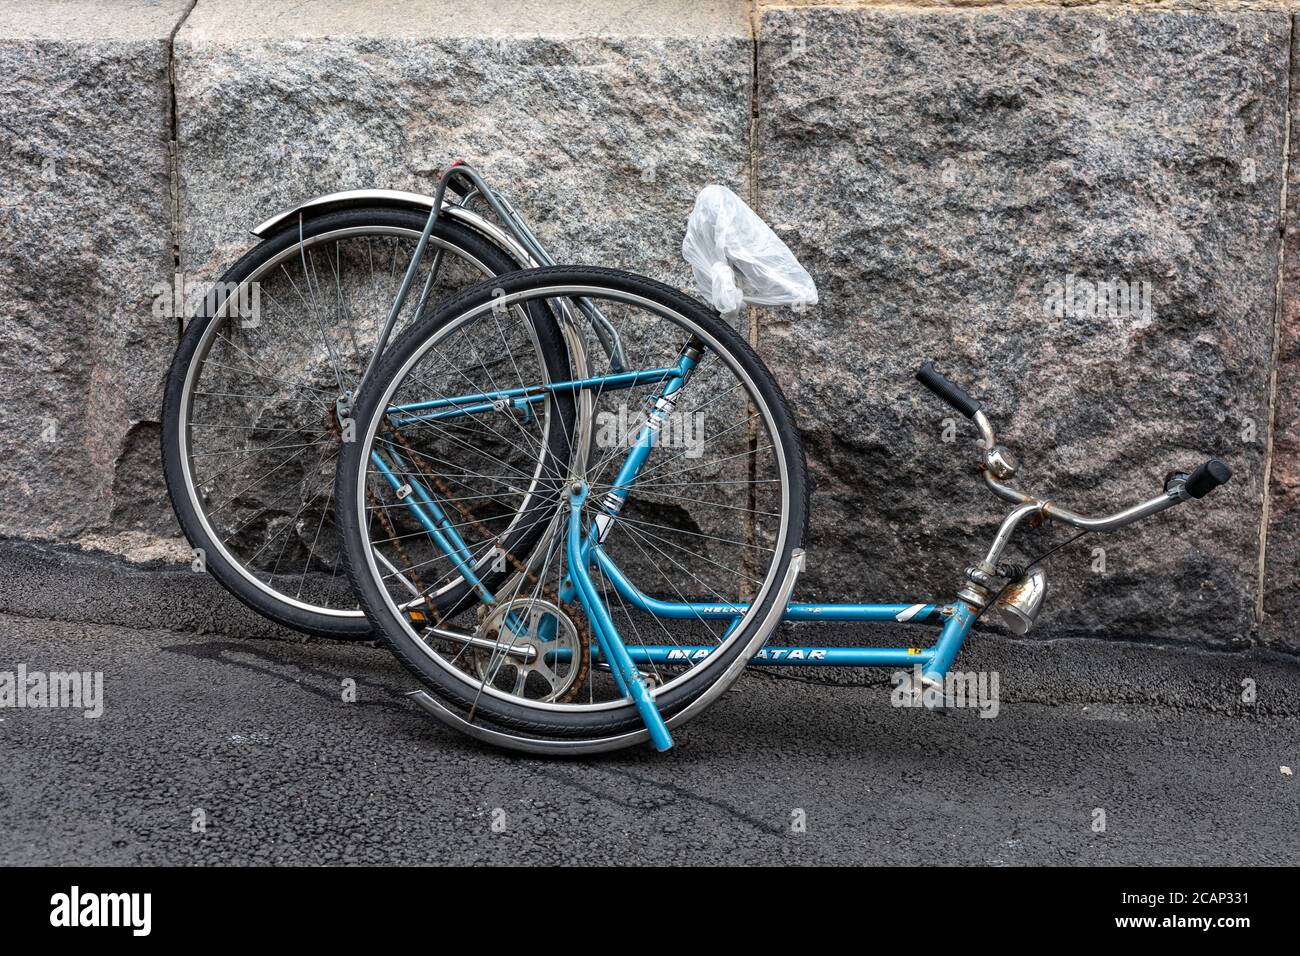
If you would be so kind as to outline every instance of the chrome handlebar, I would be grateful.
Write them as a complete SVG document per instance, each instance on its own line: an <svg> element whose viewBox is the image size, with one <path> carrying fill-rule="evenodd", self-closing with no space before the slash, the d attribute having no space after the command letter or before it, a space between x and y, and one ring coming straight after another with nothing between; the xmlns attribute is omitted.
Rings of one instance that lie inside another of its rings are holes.
<svg viewBox="0 0 1300 956"><path fill-rule="evenodd" d="M978 608L986 605L995 578L1019 575L1024 571L1008 571L1000 566L1001 556L1021 521L1035 515L1042 520L1055 520L1087 532L1111 532L1193 498L1200 498L1231 478L1231 469L1219 459L1210 459L1189 474L1178 472L1167 477L1161 495L1106 516L1090 517L1020 491L1007 483L1016 473L1016 464L1007 450L999 446L991 423L982 410L982 403L937 371L931 362L925 362L917 373L917 380L951 407L975 422L980 431L983 453L980 465L986 484L995 495L1016 505L1002 522L984 560L966 571L968 584L957 596Z"/></svg>
<svg viewBox="0 0 1300 956"><path fill-rule="evenodd" d="M1014 476L1014 467L1005 451L998 446L992 426L983 411L977 411L974 419L981 432L981 443L986 451L981 466L986 484L994 494L1003 499L1021 506L1029 506L1045 518L1053 519L1083 530L1099 532L1109 532L1137 521L1189 499L1183 488L1187 478L1174 478L1159 496L1104 517L1091 517L1083 515L1045 499L1035 498L1008 485L998 479Z"/></svg>
<svg viewBox="0 0 1300 956"><path fill-rule="evenodd" d="M1016 473L1011 455L998 445L992 426L983 411L976 411L972 417L981 432L981 445L984 450L981 467L986 485L997 496L1018 506L1003 520L983 562L967 572L978 584L982 577L996 574L1002 554L1020 522L1033 515L1063 523L1087 532L1111 532L1188 500L1201 497L1231 477L1231 471L1223 462L1212 459L1190 474L1175 473L1167 479L1164 491L1160 495L1106 516L1094 517L1083 515L1048 500L1034 497L1004 483Z"/></svg>

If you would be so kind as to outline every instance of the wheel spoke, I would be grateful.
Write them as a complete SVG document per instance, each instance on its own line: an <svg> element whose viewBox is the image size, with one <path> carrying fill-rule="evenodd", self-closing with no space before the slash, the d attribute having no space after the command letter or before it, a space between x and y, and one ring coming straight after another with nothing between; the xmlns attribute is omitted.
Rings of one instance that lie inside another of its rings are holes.
<svg viewBox="0 0 1300 956"><path fill-rule="evenodd" d="M237 280L245 290L257 290L258 313L236 316L232 305L191 331L196 340L182 403L188 424L177 444L193 478L182 522L195 545L221 553L226 562L208 567L272 614L291 605L363 621L340 576L342 550L332 522L334 465L344 429L334 414L336 398L357 379L396 292L424 220L418 212L400 226L389 212L354 210L335 229L312 236L304 227L300 242L250 257L247 273ZM448 247L442 238L434 237L444 256L429 303L484 278L480 263L493 264L478 239L469 239L475 248ZM450 480L483 489L480 477L464 473ZM465 232L447 224L437 236Z"/></svg>
<svg viewBox="0 0 1300 956"><path fill-rule="evenodd" d="M760 621L755 594L777 594L772 584L792 538L792 481L783 459L798 443L782 403L772 402L758 382L767 375L743 345L725 344L708 313L684 315L657 301L658 289L634 282L635 297L606 296L598 306L619 332L632 370L675 367L684 354L697 355L687 381L628 385L625 379L585 394L591 415L580 419L573 394L556 392L536 418L471 413L448 419L405 419L400 430L381 426L368 406L358 414L372 432L344 451L343 473L364 484L364 508L354 520L366 533L366 546L382 558L363 586L376 588L386 633L431 668L428 684L436 693L453 682L471 723L482 713L494 721L524 720L506 705L537 709L528 726L561 726L585 712L617 714L609 726L640 721L603 659L592 664L594 626L572 586L567 546L571 486L587 490L579 525L585 536L599 521L612 523L599 546L619 573L595 559L589 572L592 588L626 648L711 648L714 657L637 655L637 668L663 695L715 680L724 670L708 664L747 645ZM484 308L490 293L481 292L407 342L387 367L401 372L370 398L374 406L441 408L464 397L608 373L606 361L588 326L577 327L591 365L579 368L563 345L561 300L527 299L553 270L519 274L513 292L525 297L505 309ZM448 625L472 630L487 642L469 652L451 641L421 640L402 623L413 581ZM369 448L397 455L397 476L382 471L362 453ZM680 607L671 619L652 615L643 596ZM505 653L503 642L538 650L528 661ZM703 605L736 606L740 626ZM526 607L527 621L516 633L505 623ZM424 490L398 497L392 489L398 480ZM577 659L566 657L575 632L585 652ZM649 449L631 452L653 420ZM583 276L583 294L601 280ZM641 462L629 481L629 460Z"/></svg>

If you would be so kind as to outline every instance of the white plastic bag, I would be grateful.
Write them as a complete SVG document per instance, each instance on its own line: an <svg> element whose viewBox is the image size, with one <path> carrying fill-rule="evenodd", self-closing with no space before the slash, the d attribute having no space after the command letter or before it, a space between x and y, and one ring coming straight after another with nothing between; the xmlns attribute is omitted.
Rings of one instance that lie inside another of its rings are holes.
<svg viewBox="0 0 1300 956"><path fill-rule="evenodd" d="M726 186L708 185L700 191L689 219L682 245L683 256L692 267L695 278L704 298L726 317L734 317L742 305L812 305L817 303L817 292L813 280L784 243L758 215Z"/></svg>

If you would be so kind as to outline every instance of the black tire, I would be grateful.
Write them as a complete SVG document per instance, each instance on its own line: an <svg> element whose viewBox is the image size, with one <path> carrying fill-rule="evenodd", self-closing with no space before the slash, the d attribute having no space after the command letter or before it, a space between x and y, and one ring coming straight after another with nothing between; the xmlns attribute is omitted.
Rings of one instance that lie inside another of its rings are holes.
<svg viewBox="0 0 1300 956"><path fill-rule="evenodd" d="M163 409L161 443L165 477L173 509L191 546L204 552L206 569L221 585L244 604L278 624L309 634L347 640L370 639L370 626L364 615L356 612L342 613L336 609L300 607L286 597L253 584L238 567L239 560L211 536L195 504L199 494L188 486L181 429L181 412L189 370L214 315L220 313L220 305L206 302L198 314L190 320L176 352L167 377ZM363 207L330 212L305 221L301 229L301 237L308 240L340 229L398 229L418 235L427 224L428 214L411 208ZM515 270L519 266L500 249L469 228L443 218L436 224L433 236L458 248L497 276ZM297 220L252 248L222 276L222 283L243 283L264 264L299 242L300 232Z"/></svg>
<svg viewBox="0 0 1300 956"><path fill-rule="evenodd" d="M344 449L336 473L335 507L340 510L338 524L344 540L344 559L358 600L371 622L375 634L436 697L466 713L472 709L474 722L547 739L590 739L635 731L643 724L631 703L584 714L579 707L563 712L545 712L483 693L472 701L468 688L417 648L419 639L391 610L386 592L371 573L363 509L358 502L359 485L364 480L371 425L392 381L428 337L444 325L499 295L553 286L585 285L638 296L677 312L708 332L733 358L750 379L780 437L784 469L788 479L788 511L784 526L785 542L777 560L773 583L740 635L700 668L711 672L713 680L689 682L655 692L658 705L665 718L681 710L714 685L755 635L754 631L777 600L794 551L802 547L807 517L806 462L797 428L778 384L749 345L709 307L671 287L624 271L590 267L558 266L521 271L471 288L443 303L435 316L422 319L398 345L389 350L356 405L357 440Z"/></svg>

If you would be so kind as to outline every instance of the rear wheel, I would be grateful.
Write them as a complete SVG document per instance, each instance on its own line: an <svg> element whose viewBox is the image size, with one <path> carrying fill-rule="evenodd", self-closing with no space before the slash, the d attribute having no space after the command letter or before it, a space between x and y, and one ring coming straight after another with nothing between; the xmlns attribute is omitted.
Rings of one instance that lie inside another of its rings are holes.
<svg viewBox="0 0 1300 956"><path fill-rule="evenodd" d="M422 211L386 208L357 208L330 213L287 227L252 249L225 274L188 325L168 375L163 412L162 455L172 505L201 565L237 598L273 621L307 633L344 638L368 637L369 627L343 575L332 500L335 461L353 426L339 418L337 400L357 385L428 217ZM463 225L439 220L398 328L411 324L422 284L436 258L438 271L429 303L517 266L496 247Z"/></svg>
<svg viewBox="0 0 1300 956"><path fill-rule="evenodd" d="M592 573L595 590L627 647L634 650L663 715L670 717L734 679L740 662L764 640L807 520L805 467L799 436L778 385L746 342L708 307L660 283L613 269L552 267L519 272L476 287L445 303L391 348L357 402L357 442L344 447L335 495L349 575L376 632L436 699L473 723L535 740L586 740L630 733L642 725L636 710L594 653L593 627L571 588L564 548L574 486L589 490L578 515L582 532L605 528ZM581 298L597 305L621 338L631 365L617 378L574 303ZM631 485L623 477L632 444L659 408L650 454ZM585 341L580 350L558 348L557 322ZM684 385L665 391L685 354L695 363ZM515 548L506 529L522 524L540 532ZM538 452L556 442L569 453L541 460ZM475 582L494 559L504 577ZM569 667L576 649L592 667Z"/></svg>

